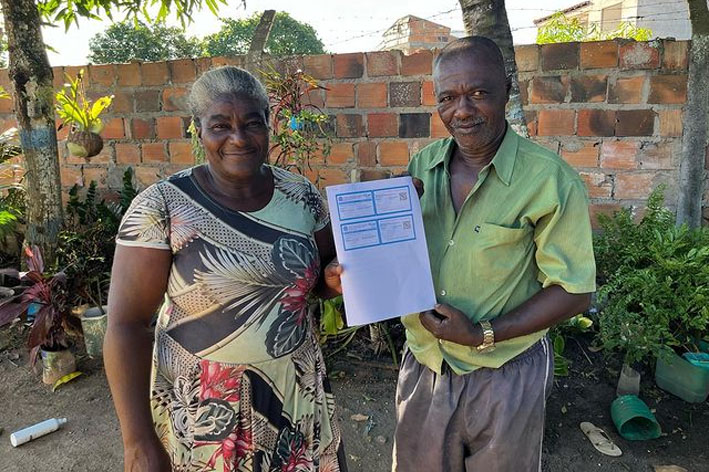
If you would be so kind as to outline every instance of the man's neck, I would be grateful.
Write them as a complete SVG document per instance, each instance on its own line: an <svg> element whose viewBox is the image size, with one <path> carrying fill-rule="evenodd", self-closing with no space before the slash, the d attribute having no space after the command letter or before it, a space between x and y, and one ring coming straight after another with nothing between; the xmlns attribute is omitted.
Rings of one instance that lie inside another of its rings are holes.
<svg viewBox="0 0 709 472"><path fill-rule="evenodd" d="M492 161L503 141L507 130L507 124L502 131L494 140L484 147L472 148L465 148L456 143L456 148L454 152L453 158L458 161L458 164L470 169L476 171L486 166Z"/></svg>

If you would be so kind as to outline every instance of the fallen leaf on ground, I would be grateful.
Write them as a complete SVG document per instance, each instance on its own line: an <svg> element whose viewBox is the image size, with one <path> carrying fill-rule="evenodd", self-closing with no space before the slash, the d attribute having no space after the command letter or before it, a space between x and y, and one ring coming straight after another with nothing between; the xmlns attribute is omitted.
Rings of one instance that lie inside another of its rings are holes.
<svg viewBox="0 0 709 472"><path fill-rule="evenodd" d="M654 467L654 471L657 472L689 472L685 468L675 465L657 465L655 466Z"/></svg>
<svg viewBox="0 0 709 472"><path fill-rule="evenodd" d="M370 416L358 413L356 414L351 415L351 420L359 422L365 421L369 419L369 417Z"/></svg>

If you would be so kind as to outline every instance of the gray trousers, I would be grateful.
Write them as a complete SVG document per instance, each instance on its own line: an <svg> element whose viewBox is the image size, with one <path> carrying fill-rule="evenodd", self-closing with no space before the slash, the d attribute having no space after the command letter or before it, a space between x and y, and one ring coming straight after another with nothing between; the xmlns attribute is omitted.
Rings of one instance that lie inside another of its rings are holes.
<svg viewBox="0 0 709 472"><path fill-rule="evenodd" d="M456 375L444 364L443 374L439 375L419 363L407 349L400 370L396 399L397 423L394 442L392 471L397 472L523 472L541 471L541 452L544 428L545 406L553 380L553 353L549 342L546 337L498 369L481 368L465 375Z"/></svg>

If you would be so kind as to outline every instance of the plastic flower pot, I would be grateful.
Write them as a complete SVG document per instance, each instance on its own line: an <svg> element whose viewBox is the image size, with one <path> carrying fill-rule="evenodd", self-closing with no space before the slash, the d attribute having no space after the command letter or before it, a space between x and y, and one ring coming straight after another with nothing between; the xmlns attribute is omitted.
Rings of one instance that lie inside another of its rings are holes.
<svg viewBox="0 0 709 472"><path fill-rule="evenodd" d="M107 326L107 306L103 306L103 311L97 307L90 308L83 312L80 318L84 335L84 339L87 355L92 358L98 358L102 357L103 341Z"/></svg>
<svg viewBox="0 0 709 472"><path fill-rule="evenodd" d="M661 428L653 414L645 403L637 395L623 395L615 399L611 405L611 417L619 433L624 439L631 440L647 440L660 438L661 432Z"/></svg>
<svg viewBox="0 0 709 472"><path fill-rule="evenodd" d="M709 369L696 366L674 353L665 358L661 357L657 359L655 374L656 384L662 389L677 396L686 401L692 403L697 403L704 402L709 395Z"/></svg>
<svg viewBox="0 0 709 472"><path fill-rule="evenodd" d="M636 370L627 364L623 364L623 366L619 378L616 392L617 396L630 395L638 395L640 388L640 373Z"/></svg>
<svg viewBox="0 0 709 472"><path fill-rule="evenodd" d="M57 350L50 350L40 349L40 354L42 362L42 380L45 384L52 385L58 380L66 375L76 371L76 364L75 357L69 349Z"/></svg>

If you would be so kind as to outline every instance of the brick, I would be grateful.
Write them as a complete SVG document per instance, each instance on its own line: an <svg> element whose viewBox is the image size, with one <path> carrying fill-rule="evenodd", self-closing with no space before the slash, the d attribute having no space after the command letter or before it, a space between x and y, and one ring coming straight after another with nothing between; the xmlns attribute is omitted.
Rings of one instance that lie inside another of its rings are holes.
<svg viewBox="0 0 709 472"><path fill-rule="evenodd" d="M328 163L331 164L339 165L347 163L349 160L354 158L354 147L353 143L343 142L345 143L336 143L332 145L330 154L328 157Z"/></svg>
<svg viewBox="0 0 709 472"><path fill-rule="evenodd" d="M660 128L659 133L661 137L678 137L682 136L683 125L682 118L682 112L681 108L676 110L662 110L658 111Z"/></svg>
<svg viewBox="0 0 709 472"><path fill-rule="evenodd" d="M618 44L614 41L601 41L599 42L583 42L580 46L580 60L581 68L586 69L609 68L615 68L618 63Z"/></svg>
<svg viewBox="0 0 709 472"><path fill-rule="evenodd" d="M181 117L177 116L161 116L156 119L157 125L157 135L158 139L182 138L183 125Z"/></svg>
<svg viewBox="0 0 709 472"><path fill-rule="evenodd" d="M182 59L180 60L170 61L169 64L173 83L177 84L192 83L196 78L196 73L195 62L191 59Z"/></svg>
<svg viewBox="0 0 709 472"><path fill-rule="evenodd" d="M319 183L322 187L327 186L340 184L349 182L348 176L343 170L330 168L319 169L319 177L323 182Z"/></svg>
<svg viewBox="0 0 709 472"><path fill-rule="evenodd" d="M361 53L350 53L346 54L337 54L333 56L333 61L334 77L339 79L348 78L358 78L362 77L364 70L364 55Z"/></svg>
<svg viewBox="0 0 709 472"><path fill-rule="evenodd" d="M387 106L387 83L361 83L356 86L357 100L357 106L363 108L381 108Z"/></svg>
<svg viewBox="0 0 709 472"><path fill-rule="evenodd" d="M655 113L651 110L618 110L617 115L616 136L652 136L654 131Z"/></svg>
<svg viewBox="0 0 709 472"><path fill-rule="evenodd" d="M358 114L339 114L336 119L337 129L337 137L359 137L364 135L363 129L362 116Z"/></svg>
<svg viewBox="0 0 709 472"><path fill-rule="evenodd" d="M392 174L391 171L384 169L362 169L360 173L360 181L365 182L365 181L380 180L386 179L390 178Z"/></svg>
<svg viewBox="0 0 709 472"><path fill-rule="evenodd" d="M136 62L135 63L123 64L118 64L116 69L117 81L118 86L123 87L135 87L141 85L141 77L140 64Z"/></svg>
<svg viewBox="0 0 709 472"><path fill-rule="evenodd" d="M652 185L655 173L620 173L616 175L615 190L615 198L620 200L625 199L646 199L652 189Z"/></svg>
<svg viewBox="0 0 709 472"><path fill-rule="evenodd" d="M367 115L368 127L368 137L391 137L398 136L398 127L397 114L391 113L371 113Z"/></svg>
<svg viewBox="0 0 709 472"><path fill-rule="evenodd" d="M160 111L160 98L161 94L160 90L143 90L134 92L135 113L156 112Z"/></svg>
<svg viewBox="0 0 709 472"><path fill-rule="evenodd" d="M339 108L354 107L355 103L355 85L351 83L342 83L338 84L330 84L326 93L326 106L328 107Z"/></svg>
<svg viewBox="0 0 709 472"><path fill-rule="evenodd" d="M313 106L319 108L325 107L324 91L320 89L315 89L317 90L312 90L303 95L302 99L304 104Z"/></svg>
<svg viewBox="0 0 709 472"><path fill-rule="evenodd" d="M614 169L633 169L637 168L636 159L639 147L639 143L635 141L617 140L611 140L609 141L604 141L601 146L601 168Z"/></svg>
<svg viewBox="0 0 709 472"><path fill-rule="evenodd" d="M529 82L531 81L525 80L519 80L518 83L519 90L521 102L522 102L522 105L527 105L529 102L529 92L528 94L529 86Z"/></svg>
<svg viewBox="0 0 709 472"><path fill-rule="evenodd" d="M605 215L610 217L616 212L620 210L621 206L616 203L592 203L589 207L590 218L593 229L600 229L600 227L598 219L599 215Z"/></svg>
<svg viewBox="0 0 709 472"><path fill-rule="evenodd" d="M106 187L108 172L106 167L84 167L83 171L84 177L84 181L88 184L94 180L96 182L98 187Z"/></svg>
<svg viewBox="0 0 709 472"><path fill-rule="evenodd" d="M110 64L104 65L93 65L89 66L89 76L91 85L100 85L107 88L113 86L116 76L116 70L114 65Z"/></svg>
<svg viewBox="0 0 709 472"><path fill-rule="evenodd" d="M389 84L390 107L417 107L421 105L421 86L419 82L395 82Z"/></svg>
<svg viewBox="0 0 709 472"><path fill-rule="evenodd" d="M162 109L167 112L180 111L189 112L188 98L189 92L186 88L167 88L163 90L162 99Z"/></svg>
<svg viewBox="0 0 709 472"><path fill-rule="evenodd" d="M607 75L589 75L587 76L578 76L572 77L570 82L571 98L571 102L579 102L588 103L603 102L606 100L607 82Z"/></svg>
<svg viewBox="0 0 709 472"><path fill-rule="evenodd" d="M562 146L561 156L566 162L575 167L587 168L598 167L599 153L600 143L595 141L587 141L579 142L574 142L564 143Z"/></svg>
<svg viewBox="0 0 709 472"><path fill-rule="evenodd" d="M401 113L399 119L399 137L404 138L409 138L430 137L430 120L431 114L427 113Z"/></svg>
<svg viewBox="0 0 709 472"><path fill-rule="evenodd" d="M119 139L125 137L125 133L124 122L122 118L112 118L114 119L104 120L104 127L100 135L105 139Z"/></svg>
<svg viewBox="0 0 709 472"><path fill-rule="evenodd" d="M131 137L134 139L151 139L155 138L155 127L153 119L147 119L133 118L131 121Z"/></svg>
<svg viewBox="0 0 709 472"><path fill-rule="evenodd" d="M537 134L540 136L553 136L574 135L574 128L575 110L540 110L538 116L538 127Z"/></svg>
<svg viewBox="0 0 709 472"><path fill-rule="evenodd" d="M650 77L650 93L648 99L648 103L659 104L682 104L686 102L687 98L687 75L657 75Z"/></svg>
<svg viewBox="0 0 709 472"><path fill-rule="evenodd" d="M573 43L567 43L545 44L541 46L542 70L546 71L553 70L569 70L578 68L579 62L579 43L571 42Z"/></svg>
<svg viewBox="0 0 709 472"><path fill-rule="evenodd" d="M688 67L688 48L689 42L684 41L667 40L663 40L663 50L662 67L666 69L673 69L686 70Z"/></svg>
<svg viewBox="0 0 709 472"><path fill-rule="evenodd" d="M11 95L8 99L0 99L0 113L7 114L14 113L14 100ZM12 95L11 90L5 89L6 92Z"/></svg>
<svg viewBox="0 0 709 472"><path fill-rule="evenodd" d="M632 41L620 45L620 67L623 69L654 69L659 67L660 61L659 49L651 43L643 42L636 42Z"/></svg>
<svg viewBox="0 0 709 472"><path fill-rule="evenodd" d="M158 142L154 143L142 143L142 162L164 162L168 161L163 142Z"/></svg>
<svg viewBox="0 0 709 472"><path fill-rule="evenodd" d="M60 168L60 177L62 186L70 187L76 184L76 185L83 186L83 176L81 167L63 165Z"/></svg>
<svg viewBox="0 0 709 472"><path fill-rule="evenodd" d="M178 164L193 165L195 162L190 141L174 141L169 143L169 148L170 162L173 164Z"/></svg>
<svg viewBox="0 0 709 472"><path fill-rule="evenodd" d="M568 84L568 80L559 76L548 76L546 77L535 77L532 81L531 93L530 98L530 102L535 104L540 103L563 103L567 92Z"/></svg>
<svg viewBox="0 0 709 472"><path fill-rule="evenodd" d="M110 111L121 114L129 114L133 112L133 94L121 91L116 91L114 95L111 106Z"/></svg>
<svg viewBox="0 0 709 472"><path fill-rule="evenodd" d="M648 169L659 170L666 169L670 170L676 167L673 161L673 156L679 156L679 151L676 147L675 142L647 142L641 143L638 155L638 167L642 169Z"/></svg>
<svg viewBox="0 0 709 472"><path fill-rule="evenodd" d="M422 105L427 106L433 106L437 105L437 100L435 95L434 86L432 81L424 81L422 85Z"/></svg>
<svg viewBox="0 0 709 472"><path fill-rule="evenodd" d="M142 84L146 86L161 85L168 84L170 76L168 67L166 62L146 62L141 65Z"/></svg>
<svg viewBox="0 0 709 472"><path fill-rule="evenodd" d="M234 57L218 56L216 57L212 57L212 67L215 68L225 66L232 66L241 67L242 63L241 59L238 57ZM282 70L278 72L283 72Z"/></svg>
<svg viewBox="0 0 709 472"><path fill-rule="evenodd" d="M607 110L586 109L578 111L578 127L577 136L605 136L607 137L614 136L615 129L616 113L614 110Z"/></svg>
<svg viewBox="0 0 709 472"><path fill-rule="evenodd" d="M529 136L532 137L537 135L537 124L538 126L537 117L537 113L533 111L524 111L525 119Z"/></svg>
<svg viewBox="0 0 709 472"><path fill-rule="evenodd" d="M140 164L140 149L138 145L125 143L116 143L115 148L116 156L116 160L117 164Z"/></svg>
<svg viewBox="0 0 709 472"><path fill-rule="evenodd" d="M84 78L88 80L87 70L85 66L64 66L64 82L67 83L67 75L72 81L78 77L79 73L83 71L84 75Z"/></svg>
<svg viewBox="0 0 709 472"><path fill-rule="evenodd" d="M514 47L515 53L515 58L518 72L524 72L537 71L539 64L539 46L535 44L518 46Z"/></svg>
<svg viewBox="0 0 709 472"><path fill-rule="evenodd" d="M609 90L608 101L609 103L628 104L636 104L641 103L644 85L646 78L645 76L638 76L634 77L630 77L618 78L615 83L610 85Z"/></svg>
<svg viewBox="0 0 709 472"><path fill-rule="evenodd" d="M409 151L407 143L402 141L383 141L378 144L379 163L380 162L382 166L404 166L408 165L409 159Z"/></svg>
<svg viewBox="0 0 709 472"><path fill-rule="evenodd" d="M589 193L590 198L609 198L612 196L613 186L613 182L610 176L600 172L579 172L579 174L585 183Z"/></svg>
<svg viewBox="0 0 709 472"><path fill-rule="evenodd" d="M409 55L401 55L401 75L405 76L420 75L430 75L432 72L432 64L433 58L431 50L422 50Z"/></svg>
<svg viewBox="0 0 709 472"><path fill-rule="evenodd" d="M196 72L196 77L199 78L203 74L208 71L212 68L212 63L211 58L205 57L194 59L195 70Z"/></svg>
<svg viewBox="0 0 709 472"><path fill-rule="evenodd" d="M366 53L367 65L367 75L370 77L399 75L398 59L400 55L400 51L383 51L379 52L370 52Z"/></svg>
<svg viewBox="0 0 709 472"><path fill-rule="evenodd" d="M59 66L52 68L53 82L53 86L56 91L62 88L65 82L63 67ZM7 69L5 69L0 72L0 84L5 90L9 92L10 86L9 78L7 74Z"/></svg>
<svg viewBox="0 0 709 472"><path fill-rule="evenodd" d="M356 143L355 148L356 146L357 162L359 167L373 167L377 165L376 156L376 144L371 141L364 141L362 142Z"/></svg>
<svg viewBox="0 0 709 472"><path fill-rule="evenodd" d="M431 138L446 138L450 136L450 134L443 123L438 113L433 113L431 119Z"/></svg>
<svg viewBox="0 0 709 472"><path fill-rule="evenodd" d="M332 56L328 54L323 54L319 55L308 55L303 57L304 67L304 71L309 75L317 79L329 79L333 77L332 62Z"/></svg>
<svg viewBox="0 0 709 472"><path fill-rule="evenodd" d="M146 187L156 182L160 177L159 172L160 172L159 168L151 167L138 166L135 170L135 174L137 182L143 187Z"/></svg>

